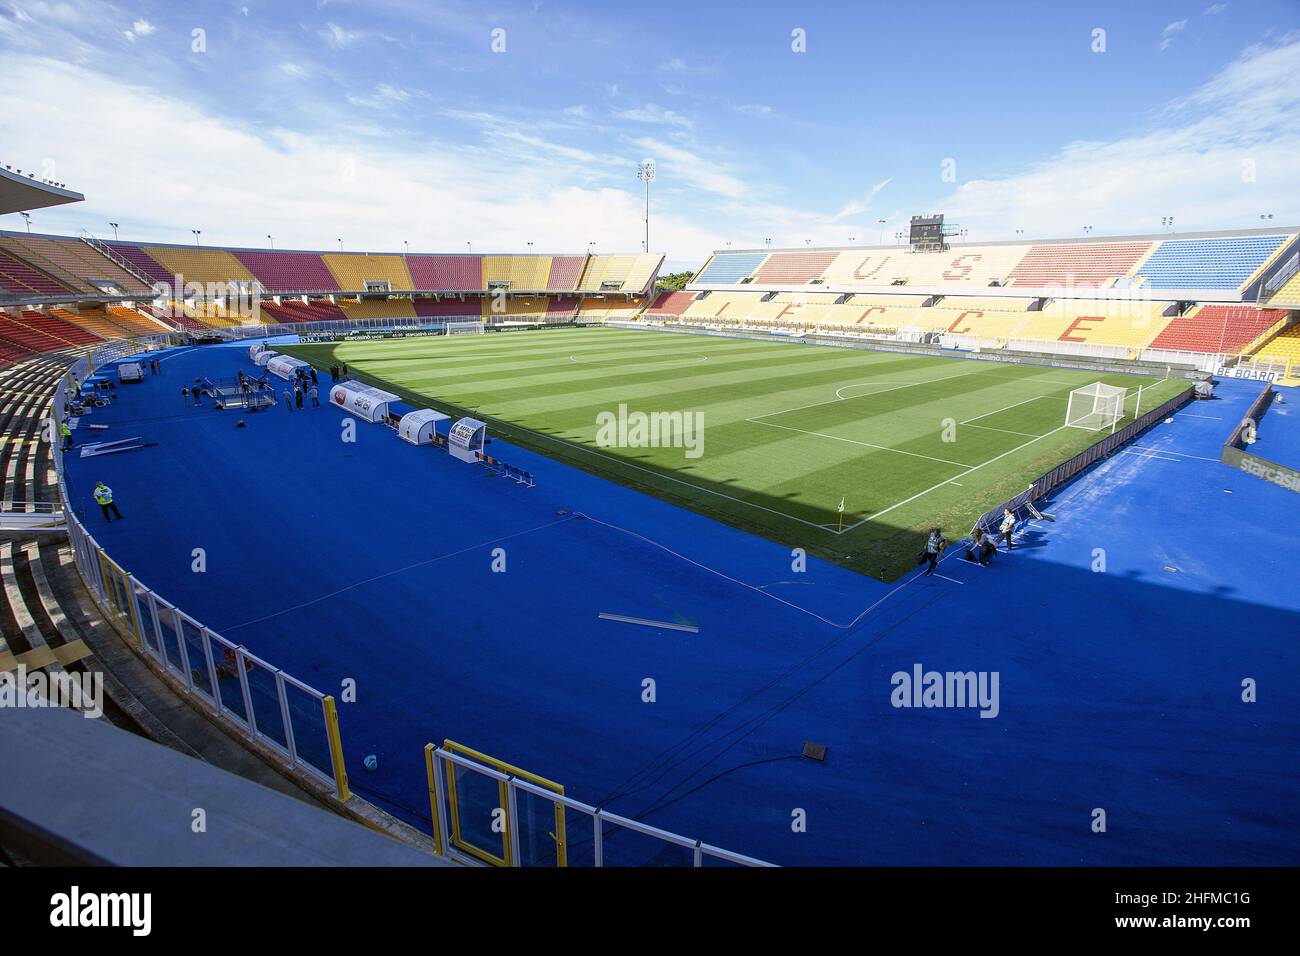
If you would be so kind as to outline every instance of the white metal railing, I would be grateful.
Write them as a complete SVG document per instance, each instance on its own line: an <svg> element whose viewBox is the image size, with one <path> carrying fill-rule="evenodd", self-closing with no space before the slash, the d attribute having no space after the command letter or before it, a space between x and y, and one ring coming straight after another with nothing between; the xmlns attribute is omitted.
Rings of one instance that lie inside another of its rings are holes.
<svg viewBox="0 0 1300 956"><path fill-rule="evenodd" d="M333 783L337 797L345 801L349 795L334 700L198 622L126 571L108 555L70 507L61 446L52 445L60 496L65 504L64 515L75 564L94 601L107 618L118 620L134 638L137 651L153 660L217 716L225 720L243 736L278 753L291 769L303 769L326 783ZM57 386L52 408L60 420L66 412L68 375ZM124 356L120 348L105 347L93 357L96 364ZM67 371L83 381L91 369L90 361L83 357Z"/></svg>
<svg viewBox="0 0 1300 956"><path fill-rule="evenodd" d="M197 621L147 586L110 557L70 507L61 446L55 442L53 450L58 485L75 566L104 616L119 621L134 638L136 651L148 657L214 714L244 737L278 754L291 769L303 769L324 783L332 783L340 801L350 796L334 700ZM711 860L735 865L761 867L771 864L586 804L438 747L429 769L432 805L434 837L439 854L453 851L446 828L449 793L443 768L445 761L494 780L504 787L512 865L523 865L519 844L518 794L544 798L566 811L587 815L591 822L593 866L608 866L606 827L622 829L690 852L694 867ZM84 381L91 366L133 354L123 343L111 343L73 364L57 387L51 409L60 421L65 413L70 376Z"/></svg>
<svg viewBox="0 0 1300 956"><path fill-rule="evenodd" d="M436 846L454 852L457 845L453 835L460 827L459 815L465 798L453 799L454 788L448 785L447 764L496 782L498 793L504 793L504 806L481 807L484 819L489 819L498 811L504 811L504 829L500 833L503 851L500 860L511 866L526 866L531 862L522 854L521 833L524 829L519 811L520 793L542 800L555 807L557 827L545 835L554 842L556 865L574 865L573 845L568 840L568 826L563 816L570 811L588 817L591 853L589 865L599 867L614 865L606 847L609 827L633 832L667 846L676 846L689 853L692 867L703 867L708 859L745 867L774 867L771 863L678 834L584 803L511 773L493 768L460 753L430 745L428 762L430 797ZM623 865L644 865L645 860L625 859Z"/></svg>

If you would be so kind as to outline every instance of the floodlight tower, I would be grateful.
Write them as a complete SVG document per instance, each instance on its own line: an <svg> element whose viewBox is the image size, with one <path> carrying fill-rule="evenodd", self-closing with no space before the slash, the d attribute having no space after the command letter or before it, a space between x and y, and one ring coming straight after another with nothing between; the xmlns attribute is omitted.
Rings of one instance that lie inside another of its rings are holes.
<svg viewBox="0 0 1300 956"><path fill-rule="evenodd" d="M656 164L653 159L647 158L638 165L638 179L645 184L645 252L649 253L650 194L650 184L656 179Z"/></svg>

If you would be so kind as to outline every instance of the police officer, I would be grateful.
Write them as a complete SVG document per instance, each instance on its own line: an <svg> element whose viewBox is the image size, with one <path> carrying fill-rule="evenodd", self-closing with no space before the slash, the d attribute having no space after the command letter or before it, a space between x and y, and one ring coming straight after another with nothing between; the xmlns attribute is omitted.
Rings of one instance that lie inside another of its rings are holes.
<svg viewBox="0 0 1300 956"><path fill-rule="evenodd" d="M113 493L110 487L101 481L96 486L93 493L96 501L100 506L106 520L111 523L110 511L120 520L124 519L113 500Z"/></svg>

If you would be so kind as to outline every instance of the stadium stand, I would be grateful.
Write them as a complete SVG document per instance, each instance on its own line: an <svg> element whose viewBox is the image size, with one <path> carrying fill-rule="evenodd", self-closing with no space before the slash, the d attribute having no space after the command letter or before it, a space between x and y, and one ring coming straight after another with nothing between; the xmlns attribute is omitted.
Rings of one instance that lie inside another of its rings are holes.
<svg viewBox="0 0 1300 956"><path fill-rule="evenodd" d="M1009 311L1026 311L1035 300L1028 298L1003 297L999 298L984 298L957 296L944 296L935 306L950 309L974 310ZM855 296L855 303L859 297Z"/></svg>
<svg viewBox="0 0 1300 956"><path fill-rule="evenodd" d="M1256 357L1267 360L1282 360L1291 362L1293 369L1300 365L1300 325L1292 325L1268 341L1257 351Z"/></svg>
<svg viewBox="0 0 1300 956"><path fill-rule="evenodd" d="M694 284L737 284L753 275L759 268L767 257L766 253L715 253L700 272L694 279Z"/></svg>
<svg viewBox="0 0 1300 956"><path fill-rule="evenodd" d="M113 241L106 243L113 252L132 265L139 272L154 282L174 283L174 276L165 267L140 247L132 244Z"/></svg>
<svg viewBox="0 0 1300 956"><path fill-rule="evenodd" d="M843 304L827 308L819 320L822 325L851 326L855 331L883 334L903 329L919 329L925 325L924 311L917 307L893 307L865 304Z"/></svg>
<svg viewBox="0 0 1300 956"><path fill-rule="evenodd" d="M941 327L947 334L976 336L988 339L1015 339L1056 343L1088 344L1124 347L1134 351L1146 348L1171 320L1161 314L1169 303L1094 302L1063 300L1051 304L1039 312L962 311L949 309L933 309L936 319L941 313L947 323Z"/></svg>
<svg viewBox="0 0 1300 956"><path fill-rule="evenodd" d="M336 304L348 319L416 318L416 314L409 298L381 298L345 299L336 299Z"/></svg>
<svg viewBox="0 0 1300 956"><path fill-rule="evenodd" d="M652 254L648 255L642 254L634 257L635 260L623 279L622 284L622 291L627 292L639 293L647 291L652 281L656 275L663 260L662 256Z"/></svg>
<svg viewBox="0 0 1300 956"><path fill-rule="evenodd" d="M578 290L586 292L613 291L621 291L639 257L629 256L592 256L588 258L583 274L578 285Z"/></svg>
<svg viewBox="0 0 1300 956"><path fill-rule="evenodd" d="M549 291L576 291L586 260L587 256L554 256L551 260L550 269L545 288Z"/></svg>
<svg viewBox="0 0 1300 956"><path fill-rule="evenodd" d="M0 287L17 297L51 296L66 295L72 291L48 276L36 270L3 251L0 251Z"/></svg>
<svg viewBox="0 0 1300 956"><path fill-rule="evenodd" d="M542 255L534 256L490 255L484 257L484 280L488 287L492 289L492 283L509 282L509 289L533 291L546 289L551 267L551 257Z"/></svg>
<svg viewBox="0 0 1300 956"><path fill-rule="evenodd" d="M1172 319L1150 345L1151 348L1212 353L1232 353L1249 345L1275 325L1286 319L1287 313L1282 310L1262 310L1247 306L1203 305Z"/></svg>
<svg viewBox="0 0 1300 956"><path fill-rule="evenodd" d="M65 349L78 345L101 341L97 336L83 330L76 330L81 334L75 338L69 335L66 324L56 321L50 323L39 313L24 312L16 315L11 313L0 313L0 339L27 354L32 354Z"/></svg>
<svg viewBox="0 0 1300 956"><path fill-rule="evenodd" d="M18 319L32 328L72 345L80 345L97 344L103 341L102 337L61 317L38 310L24 310Z"/></svg>
<svg viewBox="0 0 1300 956"><path fill-rule="evenodd" d="M1100 288L1111 285L1116 278L1129 275L1133 269L1151 250L1153 243L1147 241L1124 242L1051 243L1031 246L1021 260L1009 273L1009 285L1024 287L1063 286L1087 286Z"/></svg>
<svg viewBox="0 0 1300 956"><path fill-rule="evenodd" d="M450 298L415 298L413 303L417 317L439 318L460 317L475 317L481 315L481 307L477 298L464 300L452 297Z"/></svg>
<svg viewBox="0 0 1300 956"><path fill-rule="evenodd" d="M235 257L247 268L267 292L327 292L340 291L343 287L339 284L318 253L239 250L234 252Z"/></svg>
<svg viewBox="0 0 1300 956"><path fill-rule="evenodd" d="M805 253L795 252L775 253L769 256L755 274L755 284L797 284L808 283L822 275L836 258L839 253L818 251Z"/></svg>
<svg viewBox="0 0 1300 956"><path fill-rule="evenodd" d="M548 298L543 296L512 295L502 299L487 295L482 300L482 315L486 321L546 321Z"/></svg>
<svg viewBox="0 0 1300 956"><path fill-rule="evenodd" d="M1233 236L1162 241L1158 247L1136 272L1148 287L1163 289L1236 289L1248 282L1291 237L1286 235Z"/></svg>
<svg viewBox="0 0 1300 956"><path fill-rule="evenodd" d="M839 254L822 276L823 283L832 286L893 286L900 280L910 286L934 286L955 283L965 286L987 286L994 280L1005 280L1028 247L1020 245L991 245L983 247L960 247L936 254L912 253L902 249L844 251Z"/></svg>
<svg viewBox="0 0 1300 956"><path fill-rule="evenodd" d="M1268 305L1273 306L1287 306L1300 307L1300 271L1297 271L1270 299Z"/></svg>
<svg viewBox="0 0 1300 956"><path fill-rule="evenodd" d="M546 313L548 321L562 321L567 318L575 318L581 300L575 296L548 296L547 300Z"/></svg>
<svg viewBox="0 0 1300 956"><path fill-rule="evenodd" d="M646 309L646 314L650 316L676 316L681 315L695 298L695 293L682 291L665 291L657 294L653 301Z"/></svg>
<svg viewBox="0 0 1300 956"><path fill-rule="evenodd" d="M318 256L333 275L339 288L344 291L362 292L367 290L367 282L388 282L391 291L409 291L415 288L411 274L402 256L387 254L328 253ZM328 290L329 286L321 286L322 291Z"/></svg>
<svg viewBox="0 0 1300 956"><path fill-rule="evenodd" d="M78 293L91 295L115 290L127 294L148 294L151 290L148 286L97 251L79 240L53 237L7 234L0 237L0 246L12 255L58 280L61 284Z"/></svg>
<svg viewBox="0 0 1300 956"><path fill-rule="evenodd" d="M204 285L224 285L231 282L252 282L257 279L242 262L228 250L206 247L168 246L145 246L144 251L171 273L180 275L186 283L198 283Z"/></svg>
<svg viewBox="0 0 1300 956"><path fill-rule="evenodd" d="M415 289L422 291L482 291L486 289L483 277L482 257L473 255L440 255L417 254L407 257L406 261Z"/></svg>

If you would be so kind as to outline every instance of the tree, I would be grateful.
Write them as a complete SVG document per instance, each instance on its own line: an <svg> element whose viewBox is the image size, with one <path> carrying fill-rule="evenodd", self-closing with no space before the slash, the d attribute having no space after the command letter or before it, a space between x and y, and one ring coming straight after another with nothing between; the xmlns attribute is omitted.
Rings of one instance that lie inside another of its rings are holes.
<svg viewBox="0 0 1300 956"><path fill-rule="evenodd" d="M665 275L660 275L656 285L659 290L670 291L682 291L694 276L694 272L687 272L672 273Z"/></svg>

